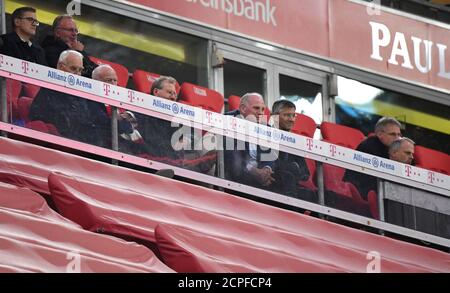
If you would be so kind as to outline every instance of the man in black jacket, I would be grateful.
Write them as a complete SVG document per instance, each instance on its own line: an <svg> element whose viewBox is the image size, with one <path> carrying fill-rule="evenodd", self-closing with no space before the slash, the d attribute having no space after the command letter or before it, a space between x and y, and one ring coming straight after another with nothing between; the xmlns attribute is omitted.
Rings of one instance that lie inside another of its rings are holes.
<svg viewBox="0 0 450 293"><path fill-rule="evenodd" d="M396 140L401 137L400 124L395 118L389 117L383 117L375 124L375 135L367 138L359 144L356 150L359 151L380 157L389 159L389 146ZM343 180L354 184L364 199L367 199L367 193L371 190L377 190L377 181L375 177L350 170L346 170Z"/></svg>
<svg viewBox="0 0 450 293"><path fill-rule="evenodd" d="M0 53L13 57L39 64L47 65L44 50L39 46L31 42L31 40L36 34L37 27L39 26L39 22L36 18L36 10L31 7L22 7L15 10L12 15L12 26L15 31L1 36Z"/></svg>
<svg viewBox="0 0 450 293"><path fill-rule="evenodd" d="M309 171L307 167L305 159L302 157L280 151L279 151L277 159L274 164L274 176L277 182L283 186L278 186L278 190L287 190L291 192L288 195L313 202L317 202L317 196L313 191L301 188L299 185L299 181L304 181L308 179L309 175ZM296 108L295 104L288 100L284 99L275 102L272 107L272 115L274 126L286 132L290 132L295 122L296 112Z"/></svg>
<svg viewBox="0 0 450 293"><path fill-rule="evenodd" d="M79 31L73 18L67 15L60 15L54 19L52 27L53 31L53 35L47 36L41 44L45 52L47 62L50 67L56 68L60 54L64 51L69 50L74 50L80 52L83 56L83 65L84 69L82 73L83 76L91 78L93 69L94 69L98 66L90 60L88 54L86 53L84 44L79 41L78 38Z"/></svg>
<svg viewBox="0 0 450 293"><path fill-rule="evenodd" d="M41 89L30 107L30 120L39 120L44 122L53 124L62 136L68 138L82 142L109 148L111 133L110 120L106 112L104 104L92 101L75 96L41 87ZM81 73L83 69L83 57L79 52L70 50L62 52L57 65L57 69L77 75ZM131 132L131 126L129 126L128 132Z"/></svg>

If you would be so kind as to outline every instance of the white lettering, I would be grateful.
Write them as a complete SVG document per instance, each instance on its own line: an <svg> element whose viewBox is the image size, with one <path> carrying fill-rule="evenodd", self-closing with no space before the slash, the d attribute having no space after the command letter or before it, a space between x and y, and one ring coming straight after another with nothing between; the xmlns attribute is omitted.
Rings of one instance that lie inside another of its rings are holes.
<svg viewBox="0 0 450 293"><path fill-rule="evenodd" d="M445 63L446 58L445 53L448 47L442 44L437 44L437 45L439 52L439 71L438 76L445 78L450 79L450 71L446 72L446 61Z"/></svg>
<svg viewBox="0 0 450 293"><path fill-rule="evenodd" d="M390 42L391 36L388 27L383 24L378 23L374 22L368 22L371 26L372 30L372 53L371 58L376 60L383 61L383 59L380 54L380 47L386 47ZM380 33L382 33L382 35L380 38Z"/></svg>
<svg viewBox="0 0 450 293"><path fill-rule="evenodd" d="M414 69L412 65L410 60L410 56L408 50L405 37L403 33L396 32L394 39L392 53L391 51L391 56L388 62L395 65L398 65L398 62L396 60L397 56L402 56L404 61L401 66L406 68L413 69Z"/></svg>
<svg viewBox="0 0 450 293"><path fill-rule="evenodd" d="M422 66L420 61L421 57L420 50L421 52L421 45L420 47L422 40L419 38L415 37L411 37L412 40L414 44L414 52L415 64L418 70L422 73L428 73L432 68L432 55L431 53L433 42L427 40L423 40L423 41L425 45L425 66Z"/></svg>
<svg viewBox="0 0 450 293"><path fill-rule="evenodd" d="M190 3L196 4L198 3L204 7L213 9L217 10L221 10L228 14L232 14L239 17L244 17L252 21L261 22L275 26L277 26L276 15L276 11L277 7L272 5L271 0L184 0Z"/></svg>

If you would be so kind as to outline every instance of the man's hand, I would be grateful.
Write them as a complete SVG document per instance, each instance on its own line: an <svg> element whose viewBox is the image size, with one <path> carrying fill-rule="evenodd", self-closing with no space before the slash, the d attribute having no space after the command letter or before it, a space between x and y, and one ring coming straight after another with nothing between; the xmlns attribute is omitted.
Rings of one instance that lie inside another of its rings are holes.
<svg viewBox="0 0 450 293"><path fill-rule="evenodd" d="M68 45L70 49L79 51L83 51L84 49L84 44L81 42L77 40L76 40L72 42L70 42L66 45Z"/></svg>
<svg viewBox="0 0 450 293"><path fill-rule="evenodd" d="M263 186L270 186L275 180L272 176L274 172L269 168L267 167L265 167L260 169L258 168L253 168L250 173L254 176L257 181Z"/></svg>

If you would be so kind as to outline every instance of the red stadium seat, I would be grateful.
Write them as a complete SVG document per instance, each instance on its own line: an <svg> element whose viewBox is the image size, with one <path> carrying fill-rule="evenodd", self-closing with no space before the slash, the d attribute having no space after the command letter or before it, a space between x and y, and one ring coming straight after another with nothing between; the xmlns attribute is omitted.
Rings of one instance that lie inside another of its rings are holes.
<svg viewBox="0 0 450 293"><path fill-rule="evenodd" d="M18 107L17 102L18 104L18 99L22 89L22 83L19 81L11 79L6 79L6 89L7 101L8 117L12 117L13 121L19 118Z"/></svg>
<svg viewBox="0 0 450 293"><path fill-rule="evenodd" d="M360 130L345 126L329 122L322 122L320 128L324 141L325 141L345 147L352 149L356 149L359 144L364 140L365 136Z"/></svg>
<svg viewBox="0 0 450 293"><path fill-rule="evenodd" d="M25 124L25 127L31 129L42 132L60 136L59 132L53 124L49 124L39 120L34 120L36 121L31 121Z"/></svg>
<svg viewBox="0 0 450 293"><path fill-rule="evenodd" d="M43 197L27 188L23 188L0 182L0 208L5 208L31 213L46 220L58 223L69 225L81 229L81 226L61 216L49 207Z"/></svg>
<svg viewBox="0 0 450 293"><path fill-rule="evenodd" d="M91 56L89 56L92 62L96 63L97 65L106 64L111 66L116 72L118 79L118 86L125 87L126 87L129 79L129 73L128 69L124 66L120 64L105 60Z"/></svg>
<svg viewBox="0 0 450 293"><path fill-rule="evenodd" d="M40 89L40 86L35 85L26 83L24 83L22 84L23 88L22 90L24 95L30 98L34 99L38 93Z"/></svg>
<svg viewBox="0 0 450 293"><path fill-rule="evenodd" d="M376 211L377 207L371 207L368 202L363 199L354 185L348 182L344 182L343 179L346 169L328 164L323 164L324 180L325 189L334 193L337 195L335 207L367 216L377 217L378 216L371 211ZM322 122L320 129L324 141L345 147L355 149L365 138L364 134L359 130L338 124L327 122ZM376 200L370 203L373 204L377 204Z"/></svg>
<svg viewBox="0 0 450 293"><path fill-rule="evenodd" d="M179 99L179 101L195 107L199 107L204 109L218 113L221 113L224 105L224 100L223 96L219 93L213 90L203 87L189 83L182 83Z"/></svg>
<svg viewBox="0 0 450 293"><path fill-rule="evenodd" d="M154 73L149 72L142 70L138 69L134 71L133 76L133 81L135 85L137 91L144 92L142 93L150 94L150 90L154 81L161 76L161 75ZM178 94L180 91L180 86L178 82L176 84L176 90Z"/></svg>
<svg viewBox="0 0 450 293"><path fill-rule="evenodd" d="M448 154L431 149L421 146L416 145L415 148L415 155L414 153L415 161L415 166L441 173L448 175L450 175L450 157Z"/></svg>
<svg viewBox="0 0 450 293"><path fill-rule="evenodd" d="M78 272L82 273L95 272L129 272L174 272L165 265L147 248L138 244L107 236L97 234L83 230L78 227L61 222L50 221L34 214L0 207L0 248L0 272Z"/></svg>
<svg viewBox="0 0 450 293"><path fill-rule="evenodd" d="M29 113L31 105L33 101L33 98L22 96L24 97L19 98L18 101L18 111L20 119L21 119L25 122L29 122Z"/></svg>
<svg viewBox="0 0 450 293"><path fill-rule="evenodd" d="M183 224L195 222L198 227L209 227L208 234L231 232L240 233L230 239L241 239L246 241L258 236L258 243L264 243L273 237L275 230L278 236L283 232L282 242L277 241L276 246L266 247L270 249L282 247L293 247L297 242L283 239L300 236L311 239L309 244L301 246L303 250L310 247L319 247L319 257L325 251L332 249L332 253L326 256L341 255L345 250L370 251L377 251L384 257L412 266L418 270L449 271L448 263L449 259L448 254L364 232L289 211L237 197L221 192L149 174L107 164L17 141L0 138L0 180L28 187L40 192L49 193L47 179L52 171L59 171L86 178L81 181L91 181L90 187L82 186L76 183L65 190L91 205L99 206L114 218L101 218L101 220L120 224L123 231L139 230L141 236L150 234L149 227L145 222L150 218L159 222L163 220L176 219ZM126 210L136 219L144 220L137 226L125 224L121 220L119 211ZM382 271L404 271L398 267L385 266L382 259ZM214 214L217 221L202 221L204 214ZM259 231L271 229L269 234L249 233L256 225ZM362 253L365 264L362 270L367 266L366 253ZM322 246L323 242L332 243L333 246ZM145 204L148 200L153 200L151 205ZM71 205L63 202L69 210ZM88 218L92 218L90 214L83 214ZM93 196L99 201L92 201Z"/></svg>
<svg viewBox="0 0 450 293"><path fill-rule="evenodd" d="M57 174L51 174L48 179L52 198L61 213L86 229L119 236L142 243L154 248L155 243L165 262L174 270L185 272L193 268L183 266L192 264L196 259L210 259L205 263L213 265L202 268L208 272L251 272L336 271L365 272L367 265L366 253L382 243L385 248L379 251L383 258L383 272L401 271L406 272L418 271L445 270L446 260L435 258L431 267L422 266L422 261L431 261L423 255L413 257L423 259L417 264L409 257L397 255L399 249L404 248L411 245L396 243L398 249L393 249L394 241L375 235L372 241L368 239L356 249L343 243L330 240L338 235L347 241L355 237L370 237L366 233L351 229L337 231L337 225L299 214L289 212L203 188L202 204L198 205L191 201L202 193L193 191L200 188L181 183L176 183L171 179L149 176L147 191L143 193L130 190L131 185L120 188L108 185L103 181L94 182L89 180ZM294 221L298 226L296 233L275 220L278 213L283 213L287 221ZM214 212L207 207L216 200L222 207L221 212ZM248 215L256 212L271 221L269 225L259 222L263 219ZM174 187L181 192L183 184L188 193L181 198L179 193L173 194ZM170 229L167 225L190 231L189 235ZM165 192L160 192L158 183L172 187ZM243 207L249 208L247 215L237 211ZM193 259L185 263L185 256L193 254ZM165 232L157 231L160 226L165 226ZM311 234L312 226L319 229ZM446 255L441 252L439 256Z"/></svg>
<svg viewBox="0 0 450 293"><path fill-rule="evenodd" d="M235 95L232 95L228 97L228 110L231 111L239 109L240 99L240 97Z"/></svg>
<svg viewBox="0 0 450 293"><path fill-rule="evenodd" d="M313 138L316 130L317 126L314 120L310 117L303 114L298 114L297 113L295 122L293 127L291 130L291 132L308 137Z"/></svg>

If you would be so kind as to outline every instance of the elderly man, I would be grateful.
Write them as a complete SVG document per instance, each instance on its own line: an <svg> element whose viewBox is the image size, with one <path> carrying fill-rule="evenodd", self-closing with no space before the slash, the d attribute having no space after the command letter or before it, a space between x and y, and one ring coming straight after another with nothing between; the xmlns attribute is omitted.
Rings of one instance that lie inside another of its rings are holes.
<svg viewBox="0 0 450 293"><path fill-rule="evenodd" d="M272 187L275 181L273 169L274 161L276 157L271 150L264 150L258 145L245 142L245 150L234 149L230 150L226 148L234 144L227 142L225 146L225 175L227 179L258 187ZM266 106L261 95L257 93L248 93L241 97L239 109L224 114L248 120L254 122L264 121L262 120ZM266 159L262 159L264 154Z"/></svg>
<svg viewBox="0 0 450 293"><path fill-rule="evenodd" d="M389 158L392 160L406 164L410 165L413 164L414 156L414 148L415 142L408 138L404 137L399 139L392 142L389 148Z"/></svg>
<svg viewBox="0 0 450 293"><path fill-rule="evenodd" d="M400 131L401 125L397 120L391 117L383 117L375 124L375 135L367 138L359 144L356 150L384 158L389 158L389 146L402 135ZM361 196L365 199L367 198L367 193L372 190L377 191L377 181L375 177L351 170L346 170L343 180L352 183L358 190Z"/></svg>
<svg viewBox="0 0 450 293"><path fill-rule="evenodd" d="M60 15L55 18L52 26L53 34L52 36L47 36L41 44L45 52L47 62L50 67L56 67L61 52L69 49L77 51L83 55L83 69L82 75L91 78L93 69L98 66L89 59L88 55L85 51L85 45L78 40L79 31L73 18L68 15Z"/></svg>
<svg viewBox="0 0 450 293"><path fill-rule="evenodd" d="M42 87L31 106L29 116L31 120L39 120L44 122L53 124L62 136L82 142L93 144L99 146L106 147L110 147L110 122L103 104L94 102L75 96L55 91ZM80 75L83 70L83 55L76 51L68 50L62 52L57 64L57 69L76 75Z"/></svg>
<svg viewBox="0 0 450 293"><path fill-rule="evenodd" d="M36 10L31 7L22 7L15 10L12 15L12 22L13 32L0 36L1 40L0 53L17 58L40 64L47 65L45 58L45 54L43 49L37 45L31 42L31 40L36 34L37 27L39 26L39 22L36 18Z"/></svg>

